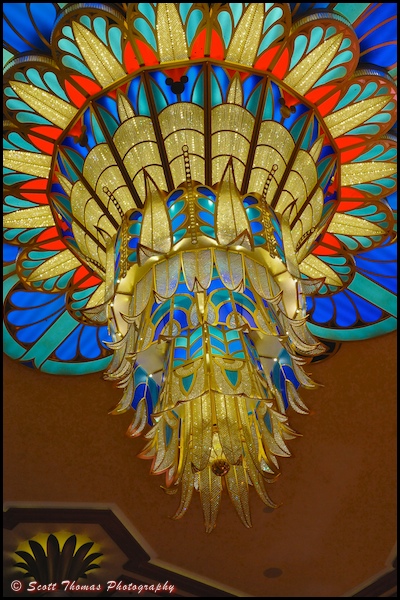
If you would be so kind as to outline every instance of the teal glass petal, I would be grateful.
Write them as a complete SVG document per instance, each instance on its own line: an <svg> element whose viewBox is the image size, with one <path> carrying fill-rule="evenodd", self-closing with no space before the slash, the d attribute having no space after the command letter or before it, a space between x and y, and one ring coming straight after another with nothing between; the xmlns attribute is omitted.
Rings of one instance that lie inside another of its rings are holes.
<svg viewBox="0 0 400 600"><path fill-rule="evenodd" d="M231 18L228 12L223 11L218 14L218 21L221 27L221 29L225 46L228 47L232 36L232 23Z"/></svg>
<svg viewBox="0 0 400 600"><path fill-rule="evenodd" d="M109 38L110 46L112 50L114 55L119 62L122 63L122 34L121 30L117 27L111 27L109 31Z"/></svg>
<svg viewBox="0 0 400 600"><path fill-rule="evenodd" d="M97 36L103 43L103 44L107 45L106 24L106 23L105 19L101 17L98 17L93 20L93 27L94 31Z"/></svg>
<svg viewBox="0 0 400 600"><path fill-rule="evenodd" d="M95 79L94 75L91 72L81 61L74 57L69 55L67 55L62 57L62 62L64 66L72 70L77 72L78 74L85 75L91 79Z"/></svg>
<svg viewBox="0 0 400 600"><path fill-rule="evenodd" d="M293 50L289 67L290 70L299 62L303 55L307 47L308 41L307 36L301 34L297 36L294 43ZM320 32L322 37L322 28L314 28Z"/></svg>
<svg viewBox="0 0 400 600"><path fill-rule="evenodd" d="M148 23L144 19L139 17L135 19L134 23L134 27L141 33L146 40L152 47L156 51L157 47L156 40L153 32Z"/></svg>
<svg viewBox="0 0 400 600"><path fill-rule="evenodd" d="M155 11L151 3L139 3L137 8L139 12L143 14L150 22L153 27L157 26L156 25L156 22ZM190 4L188 3L182 3L184 4L180 4L180 6L188 6L190 9Z"/></svg>
<svg viewBox="0 0 400 600"><path fill-rule="evenodd" d="M329 71L319 79L313 87L317 87L325 84L345 77L347 73L347 71L345 67L339 66L341 67L336 67Z"/></svg>
<svg viewBox="0 0 400 600"><path fill-rule="evenodd" d="M189 18L187 24L186 32L188 45L190 46L196 34L198 26L202 20L203 16L202 12L198 9L194 9L191 14Z"/></svg>
<svg viewBox="0 0 400 600"><path fill-rule="evenodd" d="M259 48L258 55L268 48L272 46L274 42L282 36L284 32L284 28L281 24L277 24L270 29L265 36L261 43Z"/></svg>
<svg viewBox="0 0 400 600"><path fill-rule="evenodd" d="M81 61L83 61L83 57L80 51L74 42L68 40L64 38L61 38L58 42L58 47L63 51L78 58Z"/></svg>
<svg viewBox="0 0 400 600"><path fill-rule="evenodd" d="M57 77L54 73L48 71L43 75L43 79L45 82L48 88L60 98L67 102L71 102L61 86Z"/></svg>

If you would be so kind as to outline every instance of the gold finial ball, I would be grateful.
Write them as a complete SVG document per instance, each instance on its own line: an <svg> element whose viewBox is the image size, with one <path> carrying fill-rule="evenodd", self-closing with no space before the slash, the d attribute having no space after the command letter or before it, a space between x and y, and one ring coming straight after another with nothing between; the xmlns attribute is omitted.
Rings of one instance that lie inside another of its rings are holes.
<svg viewBox="0 0 400 600"><path fill-rule="evenodd" d="M211 467L212 472L216 475L221 477L227 474L230 469L230 465L229 464L226 460L221 458L222 459L217 459L212 462Z"/></svg>

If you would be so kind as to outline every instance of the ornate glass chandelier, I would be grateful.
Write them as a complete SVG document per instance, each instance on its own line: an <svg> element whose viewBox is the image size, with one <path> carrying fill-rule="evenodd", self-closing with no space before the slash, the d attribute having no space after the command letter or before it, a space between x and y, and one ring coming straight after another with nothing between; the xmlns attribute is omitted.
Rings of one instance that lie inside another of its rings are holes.
<svg viewBox="0 0 400 600"><path fill-rule="evenodd" d="M146 434L147 443L141 456L152 460L151 473L165 474L167 493L182 492L176 518L183 516L196 489L200 492L207 532L215 527L222 491L225 487L243 524L250 526L249 485L267 505L275 506L264 487L279 474L278 458L291 455L286 442L297 434L288 425L287 411L307 412L297 388L314 386L303 367L327 349L327 343L377 336L395 329L393 243L396 140L390 131L396 119L396 91L390 58L363 67L356 27L369 28L369 8L336 4L334 10L315 12L306 5L153 3L143 4L50 4L45 23L34 3L29 5L19 32L11 20L12 4L6 5L6 49L13 54L5 69L5 322L5 350L12 358L52 373L80 373L107 369L106 376L122 389L122 397L113 414L136 410L128 435Z"/></svg>

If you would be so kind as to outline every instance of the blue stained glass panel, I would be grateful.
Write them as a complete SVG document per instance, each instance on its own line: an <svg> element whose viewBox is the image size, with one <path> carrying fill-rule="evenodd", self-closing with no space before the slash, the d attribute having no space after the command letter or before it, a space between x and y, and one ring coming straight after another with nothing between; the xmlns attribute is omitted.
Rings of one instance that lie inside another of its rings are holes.
<svg viewBox="0 0 400 600"><path fill-rule="evenodd" d="M316 298L314 302L311 298L307 298L307 308L309 312L313 308L312 315L312 321L319 323L324 323L329 321L333 318L334 312L334 306L330 297L325 298Z"/></svg>
<svg viewBox="0 0 400 600"><path fill-rule="evenodd" d="M217 349L221 351L221 353L226 354L226 348L224 343L220 340L213 336L211 339L211 342L212 354L214 354L214 349Z"/></svg>
<svg viewBox="0 0 400 600"><path fill-rule="evenodd" d="M56 357L61 360L66 361L72 360L76 355L80 334L80 327L77 327L59 347L56 351L55 354Z"/></svg>
<svg viewBox="0 0 400 600"><path fill-rule="evenodd" d="M341 327L349 327L355 324L357 320L357 316L355 308L353 304L347 296L342 292L334 295L334 299L337 310L336 320L337 324Z"/></svg>
<svg viewBox="0 0 400 600"><path fill-rule="evenodd" d="M10 244L3 244L3 258L4 262L13 262L15 261L19 251L19 248Z"/></svg>
<svg viewBox="0 0 400 600"><path fill-rule="evenodd" d="M181 348L176 346L174 350L174 359L179 359L186 360L187 356L187 353L186 348Z"/></svg>
<svg viewBox="0 0 400 600"><path fill-rule="evenodd" d="M215 193L207 188L200 186L197 189L199 193L212 199L213 200L215 200L216 196Z"/></svg>
<svg viewBox="0 0 400 600"><path fill-rule="evenodd" d="M382 310L378 307L374 305L350 291L345 292L354 302L356 304L357 310L362 320L366 323L372 323L378 321L382 316Z"/></svg>
<svg viewBox="0 0 400 600"><path fill-rule="evenodd" d="M193 357L196 352L202 348L202 337L198 338L192 345L191 343L190 352L190 357Z"/></svg>
<svg viewBox="0 0 400 600"><path fill-rule="evenodd" d="M19 52L32 52L32 46L42 52L50 54L50 49L42 40L41 35L49 42L56 16L56 11L55 6L51 3L30 3L31 19L27 9L27 3L7 2L3 4L3 14L8 20L11 25L11 28L3 18L3 41ZM43 9L44 5L46 8L45 12Z"/></svg>
<svg viewBox="0 0 400 600"><path fill-rule="evenodd" d="M183 190L176 190L171 194L166 203L168 208L184 193Z"/></svg>
<svg viewBox="0 0 400 600"><path fill-rule="evenodd" d="M289 365L282 365L282 370L288 380L289 380L294 384L296 388L300 385L299 384L296 378L292 369Z"/></svg>
<svg viewBox="0 0 400 600"><path fill-rule="evenodd" d="M99 357L101 353L98 343L97 336L97 331L95 327L89 326L83 326L80 342L80 349L81 353L85 358L89 359L93 359Z"/></svg>

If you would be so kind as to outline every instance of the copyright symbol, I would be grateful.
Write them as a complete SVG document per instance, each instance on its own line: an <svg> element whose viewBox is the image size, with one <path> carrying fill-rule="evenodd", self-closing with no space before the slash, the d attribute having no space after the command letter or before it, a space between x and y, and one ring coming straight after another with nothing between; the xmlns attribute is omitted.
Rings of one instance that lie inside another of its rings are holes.
<svg viewBox="0 0 400 600"><path fill-rule="evenodd" d="M16 592L17 592L21 591L23 586L21 581L17 580L13 580L11 584L11 589Z"/></svg>

